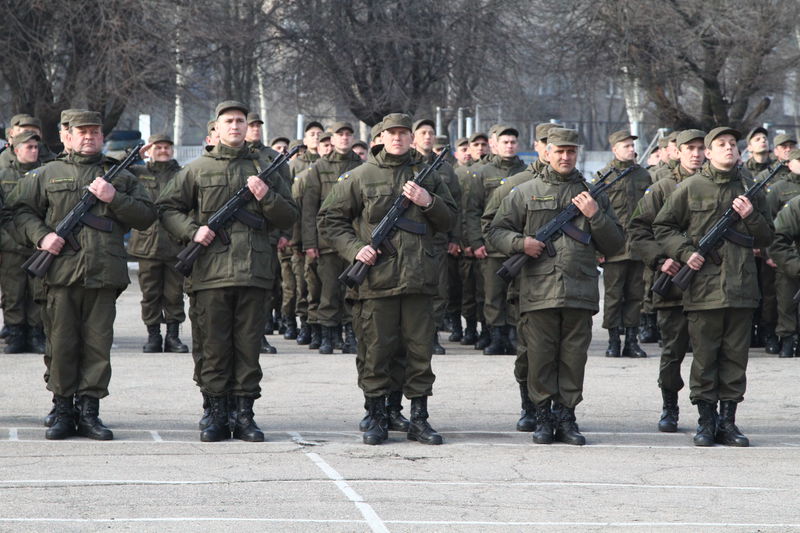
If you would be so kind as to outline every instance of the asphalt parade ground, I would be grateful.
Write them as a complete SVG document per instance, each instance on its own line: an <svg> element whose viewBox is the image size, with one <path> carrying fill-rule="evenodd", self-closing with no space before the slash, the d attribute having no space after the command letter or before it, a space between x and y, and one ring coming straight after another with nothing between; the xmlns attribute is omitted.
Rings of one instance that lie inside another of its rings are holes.
<svg viewBox="0 0 800 533"><path fill-rule="evenodd" d="M534 445L529 434L514 431L519 411L519 392L513 377L513 356L487 356L441 338L448 354L434 357L435 395L429 400L430 422L446 438L443 446L424 446L394 432L383 446L364 446L356 426L363 415L363 398L356 386L354 355L322 355L274 334L270 339L280 353L262 356L262 397L256 404L256 419L266 434L266 443L200 443L197 422L201 413L201 395L192 382L191 354L142 354L145 332L139 316L139 291L135 282L118 300L110 397L101 401L101 418L116 433L113 442L98 442L76 437L63 441L46 441L41 420L50 408L50 395L42 382L43 362L39 354L0 355L0 531L334 531L339 532L494 531L800 531L800 359L779 359L753 349L748 370L748 393L738 412L737 424L751 440L751 448L695 448L691 442L697 416L684 390L680 396L681 420L678 434L660 434L656 428L662 398L657 387L658 347L648 343L646 359L605 359L606 336L597 314L586 374L585 399L576 412L587 446ZM182 329L182 340L190 342L188 322ZM683 363L686 380L691 357Z"/></svg>

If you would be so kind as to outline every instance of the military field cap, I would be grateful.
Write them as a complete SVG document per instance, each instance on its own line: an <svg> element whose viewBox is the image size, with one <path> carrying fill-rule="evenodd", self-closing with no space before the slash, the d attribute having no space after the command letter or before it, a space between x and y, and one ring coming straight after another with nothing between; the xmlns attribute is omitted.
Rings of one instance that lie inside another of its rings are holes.
<svg viewBox="0 0 800 533"><path fill-rule="evenodd" d="M312 121L305 125L304 129L304 133L308 131L310 129L314 127L318 128L324 131L324 128L321 122L316 121Z"/></svg>
<svg viewBox="0 0 800 533"><path fill-rule="evenodd" d="M436 136L434 141L433 148L438 149L439 149L443 148L449 144L449 138L446 136Z"/></svg>
<svg viewBox="0 0 800 533"><path fill-rule="evenodd" d="M215 110L215 117L219 117L224 112L231 109L238 110L247 115L249 114L249 108L244 104L238 101L232 100L221 101L216 107Z"/></svg>
<svg viewBox="0 0 800 533"><path fill-rule="evenodd" d="M616 143L629 139L635 140L639 138L634 135L628 130L620 130L610 134L608 138L609 144L613 147Z"/></svg>
<svg viewBox="0 0 800 533"><path fill-rule="evenodd" d="M332 132L328 131L325 131L319 135L319 142L326 141L330 141L330 140L332 136Z"/></svg>
<svg viewBox="0 0 800 533"><path fill-rule="evenodd" d="M209 120L207 124L207 134L210 136L211 132L215 131L216 124L216 120Z"/></svg>
<svg viewBox="0 0 800 533"><path fill-rule="evenodd" d="M382 131L382 125L380 122L376 124L371 128L371 140L373 141L379 137Z"/></svg>
<svg viewBox="0 0 800 533"><path fill-rule="evenodd" d="M41 129L41 121L37 118L30 115L17 115L16 123L12 123L12 125L20 126L33 126Z"/></svg>
<svg viewBox="0 0 800 533"><path fill-rule="evenodd" d="M680 131L676 130L670 133L666 138L668 143L672 142L676 142L677 137L679 132Z"/></svg>
<svg viewBox="0 0 800 533"><path fill-rule="evenodd" d="M391 113L384 117L381 123L381 130L382 132L392 128L406 128L413 132L411 119L409 115L402 113Z"/></svg>
<svg viewBox="0 0 800 533"><path fill-rule="evenodd" d="M579 146L580 143L579 138L579 134L577 130L562 128L553 128L548 132L547 143L557 146Z"/></svg>
<svg viewBox="0 0 800 533"><path fill-rule="evenodd" d="M788 160L799 160L800 158L800 149L794 148L796 149L791 150L788 155Z"/></svg>
<svg viewBox="0 0 800 533"><path fill-rule="evenodd" d="M353 147L359 146L365 148L363 149L367 149L370 147L364 141L360 141L360 140L354 143L352 147L355 148Z"/></svg>
<svg viewBox="0 0 800 533"><path fill-rule="evenodd" d="M753 128L747 135L746 140L748 144L752 138L753 137L757 134L761 133L765 135L766 136L768 136L768 132L767 129L761 126L760 126Z"/></svg>
<svg viewBox="0 0 800 533"><path fill-rule="evenodd" d="M295 139L290 142L288 148L290 150L297 146L299 146L303 144L303 140L301 139Z"/></svg>
<svg viewBox="0 0 800 533"><path fill-rule="evenodd" d="M62 110L60 116L60 123L65 126L69 124L71 116L76 113L80 112L87 111L87 110L79 108L69 108L71 109Z"/></svg>
<svg viewBox="0 0 800 533"><path fill-rule="evenodd" d="M162 142L171 144L175 144L170 137L170 136L165 133L157 133L150 136L147 140L148 144L152 144Z"/></svg>
<svg viewBox="0 0 800 533"><path fill-rule="evenodd" d="M352 134L355 131L351 123L344 121L338 121L333 123L330 129L331 132L336 133L343 129L348 129Z"/></svg>
<svg viewBox="0 0 800 533"><path fill-rule="evenodd" d="M679 132L676 139L676 143L679 147L684 144L691 142L692 140L699 139L703 140L706 135L706 132L698 129L688 129Z"/></svg>
<svg viewBox="0 0 800 533"><path fill-rule="evenodd" d="M73 114L70 118L69 128L85 126L102 126L102 120L98 112L90 111L80 111Z"/></svg>
<svg viewBox="0 0 800 533"><path fill-rule="evenodd" d="M552 128L559 127L555 124L547 122L538 124L535 129L535 140L542 142L546 142L548 133Z"/></svg>
<svg viewBox="0 0 800 533"><path fill-rule="evenodd" d="M741 134L738 130L725 126L721 126L711 130L704 138L704 143L707 148L710 146L714 139L723 134L729 134L734 136L737 141L741 139Z"/></svg>
<svg viewBox="0 0 800 533"><path fill-rule="evenodd" d="M519 131L514 127L506 124L496 125L495 132L497 137L510 134L516 136L514 137L519 137Z"/></svg>
<svg viewBox="0 0 800 533"><path fill-rule="evenodd" d="M790 142L797 144L797 139L795 135L791 134L780 134L775 137L773 142L775 147L785 143Z"/></svg>
<svg viewBox="0 0 800 533"><path fill-rule="evenodd" d="M669 139L668 136L664 136L659 139L658 144L658 148L662 149L667 147L669 143Z"/></svg>
<svg viewBox="0 0 800 533"><path fill-rule="evenodd" d="M428 125L434 129L435 131L435 123L433 120L429 119L422 119L415 121L413 124L412 131L415 131L424 125Z"/></svg>
<svg viewBox="0 0 800 533"><path fill-rule="evenodd" d="M471 143L475 142L476 140L481 138L487 141L488 141L488 136L486 133L482 132L475 132L468 138L468 142Z"/></svg>
<svg viewBox="0 0 800 533"><path fill-rule="evenodd" d="M17 114L12 117L10 121L11 126L19 126L21 120L25 120L33 117L26 113L20 113L22 114Z"/></svg>
<svg viewBox="0 0 800 533"><path fill-rule="evenodd" d="M501 125L497 124L493 124L489 129L488 132L489 137L494 136L496 136L497 132L497 128Z"/></svg>
<svg viewBox="0 0 800 533"><path fill-rule="evenodd" d="M26 130L19 133L13 137L11 144L15 146L20 145L34 138L37 141L41 141L41 137L35 132L28 130Z"/></svg>
<svg viewBox="0 0 800 533"><path fill-rule="evenodd" d="M286 137L280 136L276 137L274 137L270 142L270 146L271 146L279 142L284 142L288 144L290 144L290 139Z"/></svg>
<svg viewBox="0 0 800 533"><path fill-rule="evenodd" d="M464 137L460 137L462 138L458 138L455 143L456 146L462 146L469 143L469 142L468 138Z"/></svg>
<svg viewBox="0 0 800 533"><path fill-rule="evenodd" d="M259 114L255 112L251 112L247 114L247 123L248 125L255 122L258 122L262 124L265 122L261 119Z"/></svg>

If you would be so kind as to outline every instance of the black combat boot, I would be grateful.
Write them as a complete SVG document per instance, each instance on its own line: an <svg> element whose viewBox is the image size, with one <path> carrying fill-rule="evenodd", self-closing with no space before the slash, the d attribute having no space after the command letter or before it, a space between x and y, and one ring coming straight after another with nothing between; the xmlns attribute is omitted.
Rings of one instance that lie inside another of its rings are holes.
<svg viewBox="0 0 800 533"><path fill-rule="evenodd" d="M271 335L274 333L275 327L275 322L273 316L274 315L270 312L268 315L267 320L265 324L264 334L267 335Z"/></svg>
<svg viewBox="0 0 800 533"><path fill-rule="evenodd" d="M394 431L408 432L410 423L408 419L403 416L401 412L403 408L402 405L402 391L395 391L390 393L386 397L386 401L388 424L388 429Z"/></svg>
<svg viewBox="0 0 800 533"><path fill-rule="evenodd" d="M343 326L340 324L330 328L331 335L331 339L333 346L333 350L342 350L344 345L342 334Z"/></svg>
<svg viewBox="0 0 800 533"><path fill-rule="evenodd" d="M282 314L277 310L275 312L275 322L277 329L278 334L283 335L286 330L286 323Z"/></svg>
<svg viewBox="0 0 800 533"><path fill-rule="evenodd" d="M605 353L606 357L621 357L621 341L620 336L621 332L621 328L611 328L608 330L609 334L609 340L607 349Z"/></svg>
<svg viewBox="0 0 800 533"><path fill-rule="evenodd" d="M224 394L220 396L208 396L210 411L209 422L206 428L201 431L200 438L202 442L216 442L229 439L231 435L229 422L228 401L228 396Z"/></svg>
<svg viewBox="0 0 800 533"><path fill-rule="evenodd" d="M166 335L164 341L164 352L173 353L188 353L189 349L179 338L179 322L169 322L166 326Z"/></svg>
<svg viewBox="0 0 800 533"><path fill-rule="evenodd" d="M625 341L622 353L622 357L640 358L644 358L648 356L638 344L638 328L633 328L625 328Z"/></svg>
<svg viewBox="0 0 800 533"><path fill-rule="evenodd" d="M44 426L48 428L52 426L55 421L56 417L56 397L54 394L52 400L52 405L51 409L48 414L44 417L43 422Z"/></svg>
<svg viewBox="0 0 800 533"><path fill-rule="evenodd" d="M163 340L160 331L160 324L156 324L148 325L146 326L148 334L147 340L142 349L143 353L160 353L164 349L162 348Z"/></svg>
<svg viewBox="0 0 800 533"><path fill-rule="evenodd" d="M386 400L384 396L378 396L376 397L366 397L366 401L368 408L370 421L368 426L364 433L362 438L364 443L370 445L375 445L380 444L388 439L388 422L386 414Z"/></svg>
<svg viewBox="0 0 800 533"><path fill-rule="evenodd" d="M533 432L536 428L536 418L535 407L529 396L528 391L527 382L520 382L519 386L521 401L521 416L516 425L516 430L522 432Z"/></svg>
<svg viewBox="0 0 800 533"><path fill-rule="evenodd" d="M206 393L202 393L203 401L203 414L198 424L201 431L206 429L210 423L211 417L211 408L210 397Z"/></svg>
<svg viewBox="0 0 800 533"><path fill-rule="evenodd" d="M460 342L461 345L473 345L477 342L478 338L477 329L477 322L473 319L466 319L466 326L463 333L463 336Z"/></svg>
<svg viewBox="0 0 800 533"><path fill-rule="evenodd" d="M26 326L22 325L9 325L9 334L6 338L6 345L3 351L8 354L26 353L28 346L26 334Z"/></svg>
<svg viewBox="0 0 800 533"><path fill-rule="evenodd" d="M483 353L485 355L506 355L506 345L504 331L504 327L492 326L490 332L490 343L484 348Z"/></svg>
<svg viewBox="0 0 800 533"><path fill-rule="evenodd" d="M9 334L9 330L8 325L4 324L2 328L1 330L0 328L0 339L6 339Z"/></svg>
<svg viewBox="0 0 800 533"><path fill-rule="evenodd" d="M357 340L351 323L344 324L344 334L345 336L342 351L343 354L353 354L357 353Z"/></svg>
<svg viewBox="0 0 800 533"><path fill-rule="evenodd" d="M453 328L453 320L450 314L445 313L440 331L445 332L452 332Z"/></svg>
<svg viewBox="0 0 800 533"><path fill-rule="evenodd" d="M53 423L47 430L45 435L47 440L61 440L76 434L76 421L73 397L54 396L55 410L55 414Z"/></svg>
<svg viewBox="0 0 800 533"><path fill-rule="evenodd" d="M97 440L113 440L113 434L111 430L104 425L99 417L99 399L84 395L79 397L79 405L80 415L78 420L77 429L78 435Z"/></svg>
<svg viewBox="0 0 800 533"><path fill-rule="evenodd" d="M749 439L741 433L735 422L735 418L737 407L737 402L730 400L721 400L719 406L719 421L715 437L715 441L720 444L728 446L741 447L749 447Z"/></svg>
<svg viewBox="0 0 800 533"><path fill-rule="evenodd" d="M506 335L505 336L506 345L507 349L506 354L509 355L517 355L517 331L516 326L512 325L506 325L505 328Z"/></svg>
<svg viewBox="0 0 800 533"><path fill-rule="evenodd" d="M585 445L586 441L585 437L581 434L578 426L576 422L575 409L555 403L553 411L556 419L556 426L554 434L555 441L562 442L567 444L580 446Z"/></svg>
<svg viewBox="0 0 800 533"><path fill-rule="evenodd" d="M236 406L236 411L235 422L233 428L233 438L251 442L264 442L264 434L254 420L253 406L254 404L254 398L239 396L235 396Z"/></svg>
<svg viewBox="0 0 800 533"><path fill-rule="evenodd" d="M320 354L333 354L333 338L335 327L321 326L321 338L320 345L318 350Z"/></svg>
<svg viewBox="0 0 800 533"><path fill-rule="evenodd" d="M276 354L277 352L276 348L271 345L267 340L266 336L262 336L260 346L260 353L265 354Z"/></svg>
<svg viewBox="0 0 800 533"><path fill-rule="evenodd" d="M463 338L463 332L461 320L461 316L457 313L451 314L452 331L448 338L448 341L453 342L461 342Z"/></svg>
<svg viewBox="0 0 800 533"><path fill-rule="evenodd" d="M547 400L535 406L536 428L533 432L532 437L533 442L540 444L551 444L554 440L554 418L551 409L551 400Z"/></svg>
<svg viewBox="0 0 800 533"><path fill-rule="evenodd" d="M782 340L776 334L775 330L775 326L764 326L764 340L765 352L769 354L777 354L781 351L782 347Z"/></svg>
<svg viewBox="0 0 800 533"><path fill-rule="evenodd" d="M697 406L699 415L696 435L692 438L695 446L708 447L714 445L717 428L717 420L716 403L704 401L698 401Z"/></svg>
<svg viewBox="0 0 800 533"><path fill-rule="evenodd" d="M427 396L423 396L411 399L411 417L407 435L407 439L417 441L423 444L435 445L439 445L443 443L443 439L430 425L427 421L428 417L427 406Z"/></svg>
<svg viewBox="0 0 800 533"><path fill-rule="evenodd" d="M307 322L307 320L301 318L301 324L297 334L296 341L298 345L306 345L310 344L311 340L311 330L310 326Z"/></svg>
<svg viewBox="0 0 800 533"><path fill-rule="evenodd" d="M642 315L642 328L639 334L639 340L643 343L657 343L660 339L660 334L657 323L657 317L656 313L646 313Z"/></svg>
<svg viewBox="0 0 800 533"><path fill-rule="evenodd" d="M298 331L296 319L297 318L293 315L289 316L285 316L284 320L286 327L285 331L283 335L284 339L289 340L293 340L297 339L298 335Z"/></svg>
<svg viewBox="0 0 800 533"><path fill-rule="evenodd" d="M486 322L481 322L481 330L479 335L476 341L474 346L475 350L482 350L488 346L491 342L490 329L485 323Z"/></svg>
<svg viewBox="0 0 800 533"><path fill-rule="evenodd" d="M321 326L318 324L310 324L311 333L310 342L308 345L308 349L319 349L321 342Z"/></svg>
<svg viewBox="0 0 800 533"><path fill-rule="evenodd" d="M794 357L796 348L797 339L797 335L789 335L791 336L781 337L780 342L781 346L779 356L781 358L789 358Z"/></svg>
<svg viewBox="0 0 800 533"><path fill-rule="evenodd" d="M27 351L31 353L37 353L44 354L46 347L46 338L44 332L43 327L39 326L40 327L28 327L27 332Z"/></svg>
<svg viewBox="0 0 800 533"><path fill-rule="evenodd" d="M661 388L663 404L661 416L658 425L658 430L661 432L667 432L671 433L677 431L677 427L679 415L678 398L678 391L671 391Z"/></svg>
<svg viewBox="0 0 800 533"><path fill-rule="evenodd" d="M432 354L437 355L445 355L446 351L439 342L438 331L434 330L432 344Z"/></svg>

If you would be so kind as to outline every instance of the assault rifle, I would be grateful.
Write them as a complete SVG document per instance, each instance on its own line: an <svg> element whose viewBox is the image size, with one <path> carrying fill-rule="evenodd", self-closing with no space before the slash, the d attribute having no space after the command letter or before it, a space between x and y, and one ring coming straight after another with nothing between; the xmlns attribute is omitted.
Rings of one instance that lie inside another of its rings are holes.
<svg viewBox="0 0 800 533"><path fill-rule="evenodd" d="M382 245L391 253L396 252L389 239L399 229L417 234L423 234L427 233L427 227L424 223L420 223L407 219L402 216L409 207L412 202L401 193L394 201L388 212L372 231L370 241L370 246L377 251ZM370 265L357 260L342 272L338 279L348 287L353 288L362 284L369 270ZM429 166L417 173L412 181L418 185L422 184L429 175L437 170L445 160L445 156L449 153L451 147L447 144Z"/></svg>
<svg viewBox="0 0 800 533"><path fill-rule="evenodd" d="M265 225L264 219L243 209L244 205L254 197L246 184L244 185L218 210L210 216L206 225L218 236L223 244L230 244L230 239L223 227L231 220L235 219L254 229L263 229ZM189 276L196 260L205 247L201 243L192 241L177 254L178 261L175 265L176 270L185 276ZM267 179L306 145L298 145L288 152L275 158L270 165L256 176L268 185L272 185Z"/></svg>
<svg viewBox="0 0 800 533"><path fill-rule="evenodd" d="M715 264L719 265L722 261L717 250L723 243L723 239L727 239L733 243L746 248L753 248L754 242L753 237L733 230L733 226L742 218L731 206L726 211L699 241L697 252L704 258L710 257ZM678 273L670 281L682 290L687 290L696 271L684 264ZM754 184L745 191L743 195L751 200L777 173L784 164L783 162L778 162L764 179ZM662 272L655 284L659 284L659 291L663 290L668 291L669 287L669 276ZM667 281L661 281L666 275Z"/></svg>
<svg viewBox="0 0 800 533"><path fill-rule="evenodd" d="M113 228L113 223L110 219L89 213L90 209L97 203L98 198L86 189L82 195L79 201L58 224L55 229L55 233L67 242L72 249L76 251L80 249L80 245L74 233L80 225L85 225L103 232L111 232ZM56 256L45 250L37 250L21 267L30 274L40 278L44 277ZM117 175L138 160L140 156L139 152L144 145L144 141L139 141L130 151L122 161L112 166L101 178L110 183Z"/></svg>
<svg viewBox="0 0 800 533"><path fill-rule="evenodd" d="M548 256L552 257L557 254L552 242L561 232L586 246L591 242L591 235L578 229L571 221L579 215L580 211L575 204L571 203L547 223L536 231L534 238L545 244ZM531 257L524 253L516 253L506 260L496 274L509 284L519 273L525 264ZM598 179L588 192L594 198L638 167L631 166L620 173L610 181L605 181L616 169L610 169Z"/></svg>

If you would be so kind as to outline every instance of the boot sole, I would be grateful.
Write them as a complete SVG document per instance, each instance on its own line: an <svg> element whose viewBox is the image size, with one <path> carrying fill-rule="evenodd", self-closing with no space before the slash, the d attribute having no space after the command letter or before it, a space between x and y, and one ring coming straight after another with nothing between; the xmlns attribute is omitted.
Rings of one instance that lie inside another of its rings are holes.
<svg viewBox="0 0 800 533"><path fill-rule="evenodd" d="M265 440L263 433L259 435L256 435L252 437L239 435L235 431L232 437L234 439L250 442L264 442Z"/></svg>
<svg viewBox="0 0 800 533"><path fill-rule="evenodd" d="M551 444L555 441L552 438L548 439L538 439L534 437L532 440L534 443L539 444L546 445Z"/></svg>
<svg viewBox="0 0 800 533"><path fill-rule="evenodd" d="M369 445L379 445L388 440L388 436L385 438L379 439L367 438L366 436L362 439L364 444Z"/></svg>
<svg viewBox="0 0 800 533"><path fill-rule="evenodd" d="M667 426L662 426L660 423L658 426L658 431L660 432L669 433L673 433L677 432L677 425L671 426L673 425Z"/></svg>
<svg viewBox="0 0 800 533"><path fill-rule="evenodd" d="M421 440L415 435L408 433L407 436L407 440L419 442L420 444L431 445L439 445L443 444L443 440L440 435L438 439L426 440Z"/></svg>

